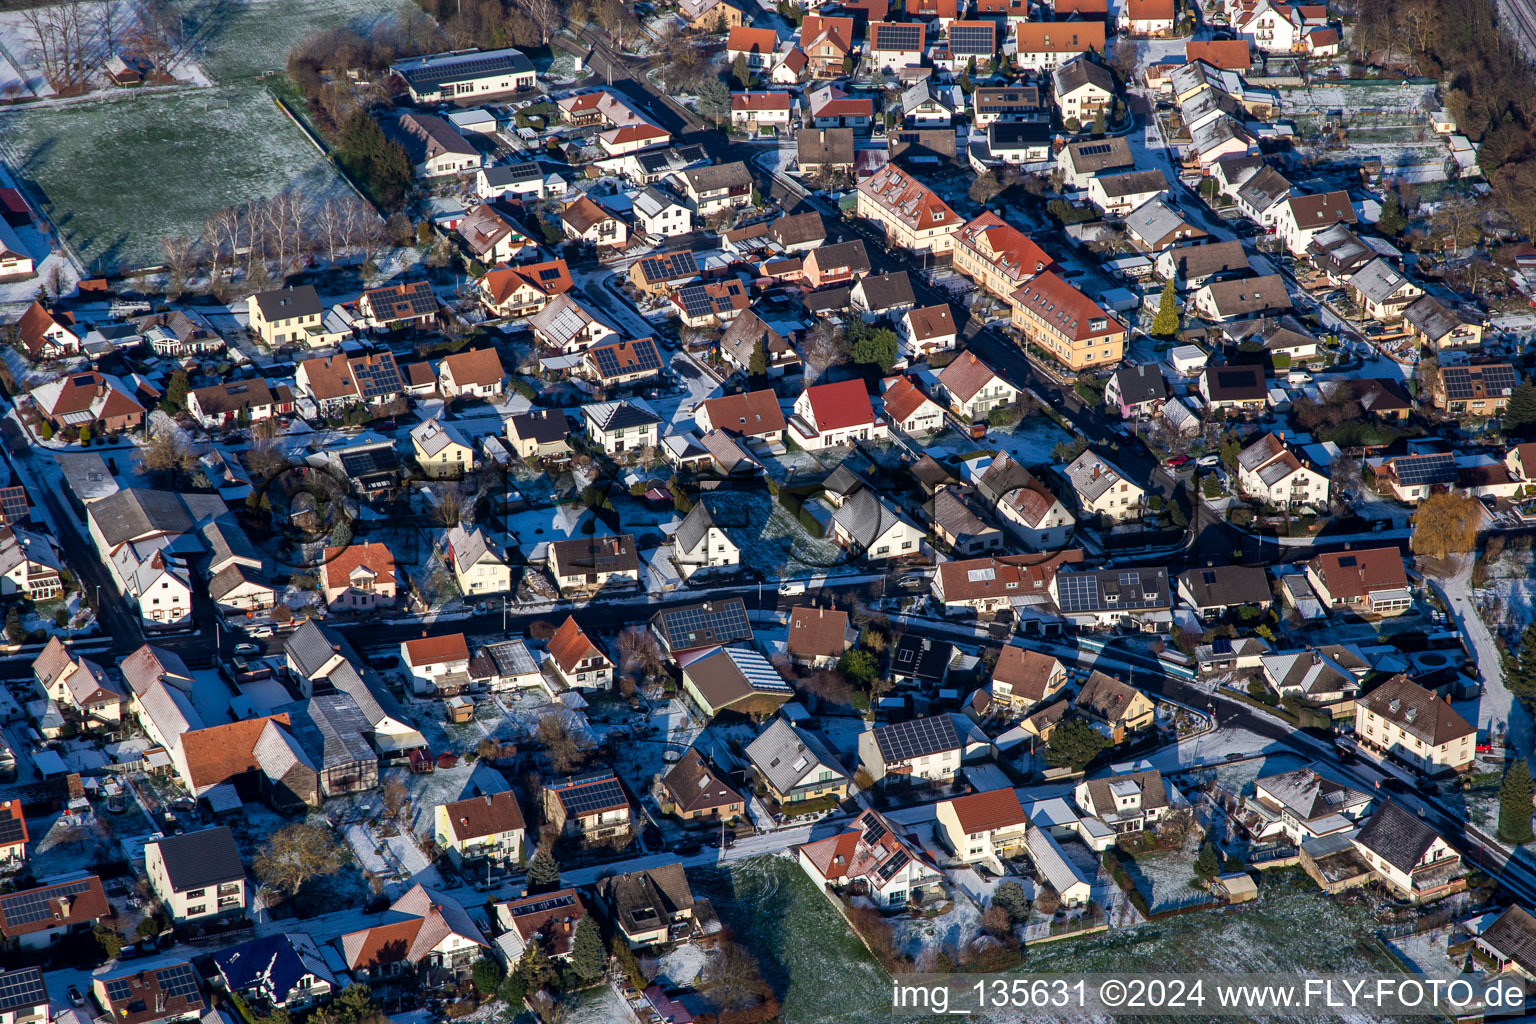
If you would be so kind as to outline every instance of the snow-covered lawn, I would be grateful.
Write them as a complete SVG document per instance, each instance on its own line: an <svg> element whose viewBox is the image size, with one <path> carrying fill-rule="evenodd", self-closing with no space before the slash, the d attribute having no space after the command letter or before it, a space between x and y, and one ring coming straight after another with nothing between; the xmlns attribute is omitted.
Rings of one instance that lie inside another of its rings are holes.
<svg viewBox="0 0 1536 1024"><path fill-rule="evenodd" d="M284 68L291 47L321 30L345 25L363 31L382 20L394 18L395 7L370 0L255 0L233 5L220 0L196 0L183 11L187 27L187 47L216 81L228 83Z"/></svg>
<svg viewBox="0 0 1536 1024"><path fill-rule="evenodd" d="M1190 883L1194 876L1194 862L1199 850L1200 840L1198 834L1193 833L1184 848L1137 854L1134 859L1125 858L1128 873L1147 900L1148 906L1153 912L1212 900L1207 892L1193 888Z"/></svg>
<svg viewBox="0 0 1536 1024"><path fill-rule="evenodd" d="M744 566L772 575L791 577L817 573L849 572L846 554L830 537L814 538L766 490L756 492L721 491L704 496L703 500L713 516L742 548L742 562Z"/></svg>
<svg viewBox="0 0 1536 1024"><path fill-rule="evenodd" d="M89 103L0 113L0 137L7 139L3 149L18 163L17 171L46 199L47 211L87 265L149 265L161 262L159 239L166 235L197 236L206 218L217 209L290 191L314 203L346 190L335 171L276 107L263 87L242 86L171 94L122 94Z"/></svg>
<svg viewBox="0 0 1536 1024"><path fill-rule="evenodd" d="M924 948L961 950L980 934L979 922L980 909L963 893L956 889L952 900L935 901L935 916L905 917L896 920L896 940L898 947L905 955L916 958Z"/></svg>

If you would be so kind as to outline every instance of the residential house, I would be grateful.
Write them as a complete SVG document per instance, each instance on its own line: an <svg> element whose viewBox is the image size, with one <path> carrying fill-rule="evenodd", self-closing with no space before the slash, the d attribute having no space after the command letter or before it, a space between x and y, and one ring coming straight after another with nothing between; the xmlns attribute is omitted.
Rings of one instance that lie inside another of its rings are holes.
<svg viewBox="0 0 1536 1024"><path fill-rule="evenodd" d="M1119 12L1119 26L1131 35L1165 39L1174 35L1175 15L1175 0L1126 0Z"/></svg>
<svg viewBox="0 0 1536 1024"><path fill-rule="evenodd" d="M769 226L768 235L786 253L807 252L821 247L826 243L827 233L821 215L813 209L798 214L784 214L776 218Z"/></svg>
<svg viewBox="0 0 1536 1024"><path fill-rule="evenodd" d="M0 801L0 874L10 874L20 870L26 862L26 847L29 840L21 800L17 798ZM0 1015L6 1015L12 1009L7 1006L4 991L4 975L0 973Z"/></svg>
<svg viewBox="0 0 1536 1024"><path fill-rule="evenodd" d="M578 301L567 292L554 297L539 311L529 318L528 322L538 343L568 355L572 355L584 349L615 337L620 333L583 303Z"/></svg>
<svg viewBox="0 0 1536 1024"><path fill-rule="evenodd" d="M806 283L813 289L819 289L834 285L846 284L870 272L871 264L861 239L821 247L807 254L804 262L803 271Z"/></svg>
<svg viewBox="0 0 1536 1024"><path fill-rule="evenodd" d="M937 305L907 310L902 316L900 334L902 344L901 354L909 359L925 359L939 352L951 351L956 347L958 334L950 307L946 302Z"/></svg>
<svg viewBox="0 0 1536 1024"><path fill-rule="evenodd" d="M858 735L859 763L878 784L890 777L898 777L910 782L944 783L952 780L961 767L964 744L949 715L938 714L923 718L877 726Z"/></svg>
<svg viewBox="0 0 1536 1024"><path fill-rule="evenodd" d="M1126 326L1052 271L1046 270L1030 279L1011 294L1011 324L1053 358L1074 370L1115 364L1122 358L1126 337Z"/></svg>
<svg viewBox="0 0 1536 1024"><path fill-rule="evenodd" d="M671 544L674 563L683 579L690 579L694 573L704 569L716 569L740 565L741 547L716 523L703 502L697 502L672 534Z"/></svg>
<svg viewBox="0 0 1536 1024"><path fill-rule="evenodd" d="M768 71L774 62L778 41L775 31L770 28L757 28L741 25L730 28L726 42L726 63L731 66L739 57L744 58L749 71Z"/></svg>
<svg viewBox="0 0 1536 1024"><path fill-rule="evenodd" d="M522 811L514 792L479 795L437 806L435 810L435 840L439 848L447 852L455 867L463 868L465 861L489 861L504 865L514 865L523 861L527 840L527 830Z"/></svg>
<svg viewBox="0 0 1536 1024"><path fill-rule="evenodd" d="M1046 550L1062 547L1071 535L1075 522L1074 517L1048 488L1022 465L1006 453L1000 453L974 481L982 497L993 504L1006 529L1016 542L1031 550Z"/></svg>
<svg viewBox="0 0 1536 1024"><path fill-rule="evenodd" d="M514 968L520 963L530 946L537 946L552 960L568 962L573 952L574 932L587 912L580 893L574 887L525 896L519 899L497 902L494 906L494 921L503 932L494 941L505 967Z"/></svg>
<svg viewBox="0 0 1536 1024"><path fill-rule="evenodd" d="M1355 737L1363 748L1381 758L1405 764L1426 775L1468 771L1473 767L1477 729L1453 709L1448 702L1399 673L1355 701L1356 722Z"/></svg>
<svg viewBox="0 0 1536 1024"><path fill-rule="evenodd" d="M1291 311L1293 306L1283 280L1278 274L1261 276L1211 281L1195 290L1190 299L1190 305L1204 318L1217 322L1283 315Z"/></svg>
<svg viewBox="0 0 1536 1024"><path fill-rule="evenodd" d="M1350 291L1366 317L1388 323L1395 323L1402 320L1406 307L1416 299L1424 295L1424 290L1404 275L1399 269L1382 257L1376 257L1349 278Z"/></svg>
<svg viewBox="0 0 1536 1024"><path fill-rule="evenodd" d="M866 320L878 318L894 320L915 307L915 296L907 272L903 271L866 275L856 282L851 291L852 307L855 312L863 314Z"/></svg>
<svg viewBox="0 0 1536 1024"><path fill-rule="evenodd" d="M333 415L359 404L375 407L388 404L400 396L404 389L405 382L392 353L387 350L349 358L340 354L300 361L295 373L295 386L300 393L312 399L325 417Z"/></svg>
<svg viewBox="0 0 1536 1024"><path fill-rule="evenodd" d="M1081 561L1081 551L1072 550L1040 555L1005 556L941 562L931 584L931 595L945 613L990 614L1013 606L1016 601L1021 609L1049 598L1049 586L1059 566L1069 562Z"/></svg>
<svg viewBox="0 0 1536 1024"><path fill-rule="evenodd" d="M943 429L945 421L944 409L916 387L910 379L901 376L889 384L882 396L882 414L892 427L910 436L925 436L935 434Z"/></svg>
<svg viewBox="0 0 1536 1024"><path fill-rule="evenodd" d="M990 684L991 707L1002 709L1012 714L1027 713L1053 699L1065 686L1068 680L1067 670L1060 660L1048 654L1009 644L1002 648L992 673Z"/></svg>
<svg viewBox="0 0 1536 1024"><path fill-rule="evenodd" d="M1501 973L1515 974L1527 980L1536 978L1536 955L1532 954L1536 946L1536 917L1518 905L1511 905L1474 937L1476 948Z"/></svg>
<svg viewBox="0 0 1536 1024"><path fill-rule="evenodd" d="M877 22L871 19L866 29L865 66L876 70L897 71L904 68L921 64L925 50L926 27L921 23L899 22Z"/></svg>
<svg viewBox="0 0 1536 1024"><path fill-rule="evenodd" d="M736 27L744 24L745 15L742 9L727 0L684 0L678 11L690 29L718 34L723 34Z"/></svg>
<svg viewBox="0 0 1536 1024"><path fill-rule="evenodd" d="M144 845L145 871L154 892L175 922L182 923L220 916L243 917L246 909L246 876L234 838L229 828L221 826L150 841Z"/></svg>
<svg viewBox="0 0 1536 1024"><path fill-rule="evenodd" d="M582 407L588 438L610 455L615 456L628 452L637 453L656 445L661 419L640 399L632 401L614 401L588 404Z"/></svg>
<svg viewBox="0 0 1536 1024"><path fill-rule="evenodd" d="M594 247L599 250L622 249L629 242L629 226L614 213L599 205L583 194L563 209L560 216L563 237Z"/></svg>
<svg viewBox="0 0 1536 1024"><path fill-rule="evenodd" d="M628 341L622 341L594 346L585 350L583 354L582 372L601 386L604 391L638 383L661 375L664 364L655 340L649 337Z"/></svg>
<svg viewBox="0 0 1536 1024"><path fill-rule="evenodd" d="M525 230L498 202L486 202L475 208L454 230L464 247L472 257L483 264L502 264L515 258L534 244Z"/></svg>
<svg viewBox="0 0 1536 1024"><path fill-rule="evenodd" d="M1369 613L1383 616L1400 614L1412 606L1412 598L1400 551L1394 547L1380 547L1315 555L1306 564L1306 578L1326 608L1345 608L1360 613Z"/></svg>
<svg viewBox="0 0 1536 1024"><path fill-rule="evenodd" d="M606 688L612 684L614 664L598 646L585 634L572 616L568 616L548 642L549 662L560 682L567 688L585 690Z"/></svg>
<svg viewBox="0 0 1536 1024"><path fill-rule="evenodd" d="M654 296L669 294L682 285L699 279L701 272L694 252L686 249L647 254L632 264L628 276L631 283L644 294ZM688 212L686 207L680 207L684 212Z"/></svg>
<svg viewBox="0 0 1536 1024"><path fill-rule="evenodd" d="M737 277L690 284L680 289L671 297L672 312L683 324L696 330L707 330L727 325L747 310L751 302L746 285Z"/></svg>
<svg viewBox="0 0 1536 1024"><path fill-rule="evenodd" d="M565 836L582 838L590 842L627 834L631 827L631 805L622 784L610 769L601 768L572 777L549 780L541 792L546 822Z"/></svg>
<svg viewBox="0 0 1536 1024"><path fill-rule="evenodd" d="M1149 418L1157 414L1169 397L1166 381L1157 365L1153 364L1124 365L1108 378L1104 392L1105 405L1117 411L1123 419Z"/></svg>
<svg viewBox="0 0 1536 1024"><path fill-rule="evenodd" d="M294 413L294 401L291 389L286 385L269 386L266 380L256 377L238 381L230 381L190 391L187 397L187 410L205 430L242 426Z"/></svg>
<svg viewBox="0 0 1536 1024"><path fill-rule="evenodd" d="M1383 802L1353 837L1353 846L1378 878L1399 897L1415 902L1431 901L1465 888L1467 871L1457 851L1429 825L1395 802L1388 800Z"/></svg>
<svg viewBox="0 0 1536 1024"><path fill-rule="evenodd" d="M1314 839L1345 833L1354 829L1373 801L1372 795L1339 783L1322 775L1309 765L1282 773L1260 777L1254 781L1254 795L1245 801L1245 807L1259 815L1264 823L1258 831L1260 839L1278 835L1299 846Z"/></svg>
<svg viewBox="0 0 1536 1024"><path fill-rule="evenodd" d="M750 172L741 160L727 163L690 168L675 176L680 182L684 197L690 201L696 218L706 219L726 210L743 208L753 203L754 185Z"/></svg>
<svg viewBox="0 0 1536 1024"><path fill-rule="evenodd" d="M1073 700L1073 708L1094 722L1102 724L1109 730L1110 738L1114 743L1122 742L1127 735L1149 728L1154 724L1155 705L1145 694L1131 686L1098 670L1094 670Z"/></svg>
<svg viewBox="0 0 1536 1024"><path fill-rule="evenodd" d="M1328 648L1265 654L1260 658L1264 681L1280 698L1297 697L1316 707L1333 708L1345 713L1354 709L1351 703L1358 694L1361 676L1370 670L1368 663L1356 658L1344 648L1331 644Z"/></svg>
<svg viewBox="0 0 1536 1024"><path fill-rule="evenodd" d="M1197 289L1218 279L1245 275L1251 273L1242 242L1237 239L1223 242L1177 245L1162 249L1156 260L1157 272L1166 280L1173 280L1178 290Z"/></svg>
<svg viewBox="0 0 1536 1024"><path fill-rule="evenodd" d="M1513 392L1520 382L1520 373L1510 363L1481 363L1470 365L1449 365L1440 367L1432 393L1434 406L1455 417L1487 418L1499 415L1504 411Z"/></svg>
<svg viewBox="0 0 1536 1024"><path fill-rule="evenodd" d="M295 931L257 937L211 954L213 965L227 992L239 994L250 1005L293 1011L305 1009L329 998L338 988L338 982L314 941L307 933Z"/></svg>
<svg viewBox="0 0 1536 1024"><path fill-rule="evenodd" d="M1053 259L1023 233L993 213L986 212L964 225L954 237L953 262L954 268L969 277L989 293L1001 299L1008 299L1018 287L1053 264Z"/></svg>
<svg viewBox="0 0 1536 1024"><path fill-rule="evenodd" d="M640 949L687 938L694 929L695 902L681 862L674 862L627 873L607 876L599 882L596 889L598 897L606 907L611 925L631 949Z"/></svg>
<svg viewBox="0 0 1536 1024"><path fill-rule="evenodd" d="M1146 491L1111 463L1089 450L1084 452L1065 468L1063 474L1076 495L1080 515L1101 515L1115 521L1124 521L1140 518Z"/></svg>
<svg viewBox="0 0 1536 1024"><path fill-rule="evenodd" d="M413 427L410 434L414 456L424 475L431 479L455 479L474 469L474 448L453 421L441 421L435 416Z"/></svg>
<svg viewBox="0 0 1536 1024"><path fill-rule="evenodd" d="M563 597L589 597L606 588L639 586L639 565L633 534L619 536L584 538L549 542L549 566Z"/></svg>
<svg viewBox="0 0 1536 1024"><path fill-rule="evenodd" d="M897 166L888 166L858 184L856 210L859 216L873 221L883 229L888 243L913 252L939 254L952 251L954 238L965 222L938 195Z"/></svg>
<svg viewBox="0 0 1536 1024"><path fill-rule="evenodd" d="M1073 799L1080 811L1104 823L1118 836L1139 834L1155 824L1170 810L1168 788L1160 773L1154 769L1120 774L1079 782L1074 789Z"/></svg>
<svg viewBox="0 0 1536 1024"><path fill-rule="evenodd" d="M1202 372L1198 380L1198 389L1209 413L1229 412L1245 415L1262 413L1267 406L1268 392L1265 367L1257 364L1211 366Z"/></svg>
<svg viewBox="0 0 1536 1024"><path fill-rule="evenodd" d="M689 234L693 229L693 211L671 189L661 184L650 184L633 200L632 209L636 229L649 238L665 238Z"/></svg>
<svg viewBox="0 0 1536 1024"><path fill-rule="evenodd" d="M891 501L880 496L870 489L862 489L833 513L832 536L850 552L868 560L877 561L901 558L919 554L922 549L923 531L904 516Z"/></svg>
<svg viewBox="0 0 1536 1024"><path fill-rule="evenodd" d="M437 298L429 281L403 282L363 291L358 300L359 322L377 330L392 331L404 331L430 329L436 324L439 310Z"/></svg>
<svg viewBox="0 0 1536 1024"><path fill-rule="evenodd" d="M851 17L830 17L809 13L800 24L800 44L812 76L817 79L836 78L849 73L845 63L854 51L855 19Z"/></svg>
<svg viewBox="0 0 1536 1024"><path fill-rule="evenodd" d="M327 607L335 611L363 612L394 605L398 581L394 556L386 545L377 542L325 548L321 582Z"/></svg>
<svg viewBox="0 0 1536 1024"><path fill-rule="evenodd" d="M202 1020L207 1012L197 975L191 964L183 960L160 960L156 965L103 971L90 976L89 990L103 1010L106 1018L126 1024L168 1024L172 1022Z"/></svg>
<svg viewBox="0 0 1536 1024"><path fill-rule="evenodd" d="M689 748L676 765L659 780L663 809L687 822L708 821L730 821L743 816L745 803L742 795L725 783L713 767L705 761L696 748Z"/></svg>
<svg viewBox="0 0 1536 1024"><path fill-rule="evenodd" d="M755 777L763 783L773 801L782 808L807 801L829 799L835 802L846 796L852 780L818 734L797 727L782 717L776 719L745 748L744 755Z"/></svg>
<svg viewBox="0 0 1536 1024"><path fill-rule="evenodd" d="M803 448L820 449L849 444L855 440L877 440L888 436L888 424L875 416L867 391L860 380L849 380L836 383L817 385L804 389L796 400L789 425L791 433Z"/></svg>
<svg viewBox="0 0 1536 1024"><path fill-rule="evenodd" d="M1053 100L1063 122L1086 126L1092 124L1099 115L1106 119L1110 116L1116 94L1114 78L1108 68L1087 57L1077 57L1058 67L1052 72Z"/></svg>
<svg viewBox="0 0 1536 1024"><path fill-rule="evenodd" d="M0 939L26 950L44 949L68 934L89 931L100 919L114 915L100 880L95 874L0 894ZM40 915L37 907L44 908Z"/></svg>
<svg viewBox="0 0 1536 1024"><path fill-rule="evenodd" d="M819 888L859 892L881 909L897 910L919 900L930 887L939 884L941 875L921 846L903 827L874 809L865 809L856 817L847 831L798 847L799 864Z"/></svg>
<svg viewBox="0 0 1536 1024"><path fill-rule="evenodd" d="M1438 353L1450 349L1478 348L1481 344L1484 330L1483 318L1447 306L1435 297L1425 295L1408 304L1402 311L1404 328L1422 345L1430 347Z"/></svg>
<svg viewBox="0 0 1536 1024"><path fill-rule="evenodd" d="M62 709L67 709L80 719L85 730L90 731L104 727L113 731L121 725L123 706L129 702L129 696L97 661L83 656L77 657L54 635L32 663L33 678L44 693Z"/></svg>
<svg viewBox="0 0 1536 1024"><path fill-rule="evenodd" d="M491 946L461 903L453 897L418 883L391 905L380 922L362 930L342 935L336 942L342 953L342 961L355 980L371 985L400 980L408 984L414 975L416 984L451 984L467 978L475 962L485 956Z"/></svg>
<svg viewBox="0 0 1536 1024"><path fill-rule="evenodd" d="M977 87L971 95L971 121L975 127L984 129L995 123L1014 121L1037 121L1045 116L1038 86L1023 84L1000 86Z"/></svg>
<svg viewBox="0 0 1536 1024"><path fill-rule="evenodd" d="M249 329L265 344L275 348L293 342L307 342L310 336L320 332L324 310L316 289L311 284L294 287L258 292L248 297L247 305Z"/></svg>
<svg viewBox="0 0 1536 1024"><path fill-rule="evenodd" d="M848 140L851 148L854 130L868 132L874 116L873 100L867 97L856 97L833 85L826 85L805 94L806 118L807 127L800 132L843 130L849 131ZM822 166L833 165L841 167L840 139L822 139L823 144L834 146L831 152L822 154ZM854 161L850 159L848 168L850 172ZM801 170L809 170L802 161Z"/></svg>
<svg viewBox="0 0 1536 1024"><path fill-rule="evenodd" d="M384 124L385 133L404 148L418 178L432 178L476 171L484 163L481 153L455 129L447 119L433 114L408 112Z"/></svg>
<svg viewBox="0 0 1536 1024"><path fill-rule="evenodd" d="M834 608L800 606L791 610L786 652L795 664L810 668L833 668L855 641L856 633L850 626L848 613Z"/></svg>
<svg viewBox="0 0 1536 1024"><path fill-rule="evenodd" d="M438 391L445 398L467 397L495 400L503 395L506 374L495 348L484 348L453 353L443 357L438 368Z"/></svg>
<svg viewBox="0 0 1536 1024"><path fill-rule="evenodd" d="M963 421L981 421L991 410L1014 404L1021 392L972 353L966 351L941 370L937 379L951 411Z"/></svg>
<svg viewBox="0 0 1536 1024"><path fill-rule="evenodd" d="M1267 433L1242 450L1238 458L1238 486L1243 493L1276 507L1293 508L1303 505L1326 508L1329 497L1330 479L1299 458L1273 433Z"/></svg>
<svg viewBox="0 0 1536 1024"><path fill-rule="evenodd" d="M80 353L85 332L75 323L73 313L51 310L35 299L16 323L16 337L34 360L49 360Z"/></svg>
<svg viewBox="0 0 1536 1024"><path fill-rule="evenodd" d="M538 458L558 458L570 454L569 439L572 432L567 418L561 411L548 409L533 409L528 412L512 416L506 421L506 438L518 456L526 460Z"/></svg>
<svg viewBox="0 0 1536 1024"><path fill-rule="evenodd" d="M69 432L71 437L83 429L87 434L114 434L135 430L143 426L146 410L133 396L133 391L120 379L92 370L62 375L28 392L36 411L55 433Z"/></svg>
<svg viewBox="0 0 1536 1024"><path fill-rule="evenodd" d="M755 132L789 130L793 98L789 93L777 91L747 91L731 93L730 119L733 126Z"/></svg>
<svg viewBox="0 0 1536 1024"><path fill-rule="evenodd" d="M770 445L781 443L786 423L775 392L769 390L759 390L703 400L694 410L694 422L701 431L719 430L733 436L764 442Z"/></svg>
<svg viewBox="0 0 1536 1024"><path fill-rule="evenodd" d="M1016 21L1015 26L1016 50L1015 61L1022 70L1030 72L1049 72L1078 57L1092 53L1102 56L1106 53L1105 26L1102 22L1084 21Z"/></svg>
<svg viewBox="0 0 1536 1024"><path fill-rule="evenodd" d="M908 126L950 127L956 113L945 93L941 93L928 79L912 84L900 95L899 106L903 123Z"/></svg>
<svg viewBox="0 0 1536 1024"><path fill-rule="evenodd" d="M1261 611L1267 609L1272 602L1271 588L1264 568L1232 565L1212 565L1207 567L1187 570L1178 576L1177 591L1181 599L1188 603L1203 620L1224 615L1233 608L1253 607Z"/></svg>
<svg viewBox="0 0 1536 1024"><path fill-rule="evenodd" d="M1092 179L1107 172L1126 171L1135 169L1135 159L1124 136L1113 136L1102 140L1081 140L1067 144L1057 157L1058 168L1062 171L1064 184L1074 189L1086 189Z"/></svg>
<svg viewBox="0 0 1536 1024"><path fill-rule="evenodd" d="M512 198L518 201L526 199L543 199L551 196L546 176L536 161L521 161L516 163L482 167L476 172L475 191L484 201Z"/></svg>
<svg viewBox="0 0 1536 1024"><path fill-rule="evenodd" d="M413 691L419 695L449 695L458 693L469 685L469 667L470 653L463 633L445 635L420 637L402 642L399 649L401 666L411 680Z"/></svg>
<svg viewBox="0 0 1536 1024"><path fill-rule="evenodd" d="M1348 193L1338 191L1326 193L1290 196L1281 204L1274 217L1274 227L1289 251L1297 257L1306 254L1311 243L1321 232L1337 224L1355 225L1356 219Z"/></svg>
<svg viewBox="0 0 1536 1024"><path fill-rule="evenodd" d="M935 835L960 861L967 864L982 863L999 872L1003 871L1003 859L1015 857L1025 849L1025 834L1031 825L1014 789L1004 788L964 796L942 801L937 805Z"/></svg>
<svg viewBox="0 0 1536 1024"><path fill-rule="evenodd" d="M1386 484L1398 500L1415 505L1435 492L1447 490L1457 482L1460 474L1453 454L1446 452L1427 452L1423 453L1388 457L1376 466L1375 474L1378 482Z"/></svg>

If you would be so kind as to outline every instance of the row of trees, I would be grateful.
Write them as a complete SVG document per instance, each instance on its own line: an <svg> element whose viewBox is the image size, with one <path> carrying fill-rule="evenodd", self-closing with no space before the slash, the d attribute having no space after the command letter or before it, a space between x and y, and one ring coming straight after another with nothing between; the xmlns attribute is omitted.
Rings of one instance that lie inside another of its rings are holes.
<svg viewBox="0 0 1536 1024"><path fill-rule="evenodd" d="M167 293L175 298L188 288L193 280L206 273L216 291L240 275L259 286L299 269L308 259L324 257L331 265L350 260L367 261L388 241L382 221L367 203L353 195L318 199L293 193L284 193L219 210L208 216L198 236L163 236L160 244L168 276Z"/></svg>
<svg viewBox="0 0 1536 1024"><path fill-rule="evenodd" d="M142 55L155 69L164 72L183 44L183 17L173 0L152 0L136 6L137 18L128 24L119 24L121 13L115 0L68 0L62 3L28 7L19 12L31 39L32 55L51 84L60 91L76 91L91 78L106 58L122 49Z"/></svg>

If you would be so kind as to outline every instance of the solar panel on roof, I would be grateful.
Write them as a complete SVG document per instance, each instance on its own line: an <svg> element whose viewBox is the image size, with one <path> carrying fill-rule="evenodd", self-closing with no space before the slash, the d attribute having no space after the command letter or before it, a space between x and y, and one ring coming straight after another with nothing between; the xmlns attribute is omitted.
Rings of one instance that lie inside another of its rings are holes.
<svg viewBox="0 0 1536 1024"><path fill-rule="evenodd" d="M23 821L7 814L0 818L0 846L6 845L20 841L25 835Z"/></svg>
<svg viewBox="0 0 1536 1024"><path fill-rule="evenodd" d="M627 804L627 800L618 781L612 777L558 791L561 803L568 813L579 816L603 809Z"/></svg>
<svg viewBox="0 0 1536 1024"><path fill-rule="evenodd" d="M661 612L663 628L672 646L693 644L698 645L723 644L752 638L753 632L747 619L744 604L737 599L705 607L701 605Z"/></svg>
<svg viewBox="0 0 1536 1024"><path fill-rule="evenodd" d="M0 976L0 1012L48 1004L48 998L41 971L37 968L24 968Z"/></svg>
<svg viewBox="0 0 1536 1024"><path fill-rule="evenodd" d="M114 1003L119 1002L130 997L133 991L133 986L130 979L114 979L106 982L105 987L108 1000Z"/></svg>
<svg viewBox="0 0 1536 1024"><path fill-rule="evenodd" d="M1456 479L1455 457L1447 453L1397 459L1392 462L1393 470L1402 485L1419 485L1440 482L1447 482Z"/></svg>
<svg viewBox="0 0 1536 1024"><path fill-rule="evenodd" d="M879 23L874 26L875 32L874 50L895 50L910 51L923 49L924 27L919 24L893 23Z"/></svg>
<svg viewBox="0 0 1536 1024"><path fill-rule="evenodd" d="M1109 144L1098 143L1081 147L1078 151L1080 155L1087 156L1091 156L1104 155L1110 153L1113 147Z"/></svg>
<svg viewBox="0 0 1536 1024"><path fill-rule="evenodd" d="M190 964L182 963L155 970L154 975L157 984L170 997L200 998L200 991L196 977Z"/></svg>
<svg viewBox="0 0 1536 1024"><path fill-rule="evenodd" d="M1062 574L1057 576L1058 601L1061 611L1069 614L1098 608L1101 604L1097 577L1090 574Z"/></svg>
<svg viewBox="0 0 1536 1024"><path fill-rule="evenodd" d="M902 868L909 862L910 856L904 851L898 851L876 870L882 881L888 881Z"/></svg>
<svg viewBox="0 0 1536 1024"><path fill-rule="evenodd" d="M558 279L562 276L560 268L544 268L539 273L539 279L542 281L550 281Z"/></svg>
<svg viewBox="0 0 1536 1024"><path fill-rule="evenodd" d="M574 906L575 900L574 894L568 893L559 896L521 905L514 907L512 913L514 918L540 913L564 907Z"/></svg>
<svg viewBox="0 0 1536 1024"><path fill-rule="evenodd" d="M90 880L84 879L0 897L0 918L8 928L46 920L54 916L53 902L63 897L75 896L90 890Z"/></svg>
<svg viewBox="0 0 1536 1024"><path fill-rule="evenodd" d="M961 55L981 55L990 56L996 51L994 26L990 23L978 24L972 23L968 24L952 23L949 29L949 47L952 54Z"/></svg>
<svg viewBox="0 0 1536 1024"><path fill-rule="evenodd" d="M954 746L955 737L953 727L945 717L938 716L898 723L884 727L877 732L877 740L887 761L902 761L950 749Z"/></svg>
<svg viewBox="0 0 1536 1024"><path fill-rule="evenodd" d="M877 819L872 818L869 825L865 829L863 837L865 843L869 845L875 844L882 840L888 833L886 826Z"/></svg>

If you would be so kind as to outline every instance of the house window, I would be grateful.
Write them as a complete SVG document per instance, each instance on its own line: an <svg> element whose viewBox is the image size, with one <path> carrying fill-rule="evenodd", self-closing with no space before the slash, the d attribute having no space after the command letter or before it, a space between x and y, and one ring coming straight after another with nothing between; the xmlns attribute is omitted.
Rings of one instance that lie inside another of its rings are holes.
<svg viewBox="0 0 1536 1024"><path fill-rule="evenodd" d="M206 904L200 904L198 905L188 907L187 912L186 911L188 917L197 916L204 914L207 912Z"/></svg>

